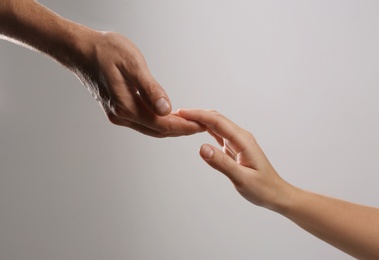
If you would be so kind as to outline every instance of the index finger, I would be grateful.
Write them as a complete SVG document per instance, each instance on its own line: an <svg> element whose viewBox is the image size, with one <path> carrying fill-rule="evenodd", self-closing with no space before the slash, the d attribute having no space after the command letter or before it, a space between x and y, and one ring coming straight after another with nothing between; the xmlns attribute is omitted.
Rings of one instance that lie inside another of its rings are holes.
<svg viewBox="0 0 379 260"><path fill-rule="evenodd" d="M178 115L186 119L197 122L204 125L217 135L227 140L229 144L235 153L241 152L246 148L249 143L249 139L250 135L247 135L247 131L246 131L220 113L214 110L190 109L178 109Z"/></svg>

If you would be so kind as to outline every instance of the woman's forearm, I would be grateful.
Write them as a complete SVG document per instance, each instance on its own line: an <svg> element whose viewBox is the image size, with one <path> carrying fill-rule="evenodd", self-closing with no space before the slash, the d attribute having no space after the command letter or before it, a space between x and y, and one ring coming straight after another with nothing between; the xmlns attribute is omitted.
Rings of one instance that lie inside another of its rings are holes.
<svg viewBox="0 0 379 260"><path fill-rule="evenodd" d="M291 193L291 199L287 200L287 205L277 212L285 216L307 231L328 243L351 255L360 259L379 259L379 209L352 203L320 195L295 188L295 191Z"/></svg>
<svg viewBox="0 0 379 260"><path fill-rule="evenodd" d="M256 205L268 208L279 213L288 218L304 229L328 243L353 256L360 259L379 259L379 209L356 204L316 194L302 190L288 183L280 177L266 157L253 136L248 132L217 112L197 109L189 110L178 110L179 115L187 119L198 122L206 126L208 131L217 141L223 147L223 151L209 144L204 144L200 150L201 157L212 167L226 175L233 183L239 193L246 199Z"/></svg>

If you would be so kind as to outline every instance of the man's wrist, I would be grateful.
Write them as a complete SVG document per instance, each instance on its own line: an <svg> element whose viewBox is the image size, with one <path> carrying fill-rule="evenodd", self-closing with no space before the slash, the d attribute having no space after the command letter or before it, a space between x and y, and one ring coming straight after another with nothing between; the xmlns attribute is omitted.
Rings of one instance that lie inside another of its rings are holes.
<svg viewBox="0 0 379 260"><path fill-rule="evenodd" d="M0 1L0 33L3 33L8 25L8 21L11 17L14 9L12 4L12 0L4 0Z"/></svg>
<svg viewBox="0 0 379 260"><path fill-rule="evenodd" d="M81 25L76 25L79 27L76 31L72 41L72 45L76 53L78 53L80 59L87 63L91 63L92 66L94 62L97 62L96 58L97 46L102 40L104 37L104 32L100 31Z"/></svg>
<svg viewBox="0 0 379 260"><path fill-rule="evenodd" d="M95 39L101 35L101 32L92 29L83 25L79 24L66 20L62 20L61 23L62 23L63 35L58 35L59 39L56 40L62 45L61 52L57 50L51 55L64 65L71 69L72 69L78 65L82 65L85 66L93 62L91 59L93 55L95 47L94 46Z"/></svg>
<svg viewBox="0 0 379 260"><path fill-rule="evenodd" d="M85 26L75 23L64 18L55 13L33 0L17 1L3 0L0 6L0 33L4 35L29 46L52 57L67 67L73 69L77 64L89 62L88 60L91 54L93 48L92 43L94 38L101 33Z"/></svg>
<svg viewBox="0 0 379 260"><path fill-rule="evenodd" d="M0 1L0 13L1 15L5 14L6 10L8 9L7 7L9 4L10 0L4 0Z"/></svg>

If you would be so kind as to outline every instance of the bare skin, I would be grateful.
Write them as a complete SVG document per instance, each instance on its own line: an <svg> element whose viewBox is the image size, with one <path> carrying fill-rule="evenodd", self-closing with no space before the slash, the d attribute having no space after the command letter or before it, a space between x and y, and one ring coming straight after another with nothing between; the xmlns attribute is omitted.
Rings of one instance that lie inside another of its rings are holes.
<svg viewBox="0 0 379 260"><path fill-rule="evenodd" d="M131 128L144 134L156 137L161 137L187 135L203 131L200 125L177 116L171 113L171 103L164 90L150 73L146 62L140 51L129 39L115 32L100 32L65 19L33 0L0 0L0 37L28 47L51 57L75 73L102 107L109 120L114 124Z"/></svg>
<svg viewBox="0 0 379 260"><path fill-rule="evenodd" d="M237 190L242 196L253 204L267 208L286 217L307 231L335 247L359 259L379 259L379 209L324 196L300 189L282 179L272 166L251 133L241 128L227 118L215 111L199 110L188 110L180 109L177 114L184 118L195 121L206 126L207 130L217 141L223 147L223 151L209 144L201 145L200 155L210 166L226 175L232 182Z"/></svg>

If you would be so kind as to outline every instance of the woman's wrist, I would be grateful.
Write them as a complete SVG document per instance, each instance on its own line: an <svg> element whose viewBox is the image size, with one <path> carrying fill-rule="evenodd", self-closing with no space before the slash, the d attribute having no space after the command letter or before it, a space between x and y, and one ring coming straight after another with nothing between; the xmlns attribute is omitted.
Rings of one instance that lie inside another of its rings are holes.
<svg viewBox="0 0 379 260"><path fill-rule="evenodd" d="M276 189L276 198L267 208L276 212L282 215L286 215L296 204L297 199L301 196L304 191L294 186L283 180L282 179L283 183L280 186L280 188Z"/></svg>

